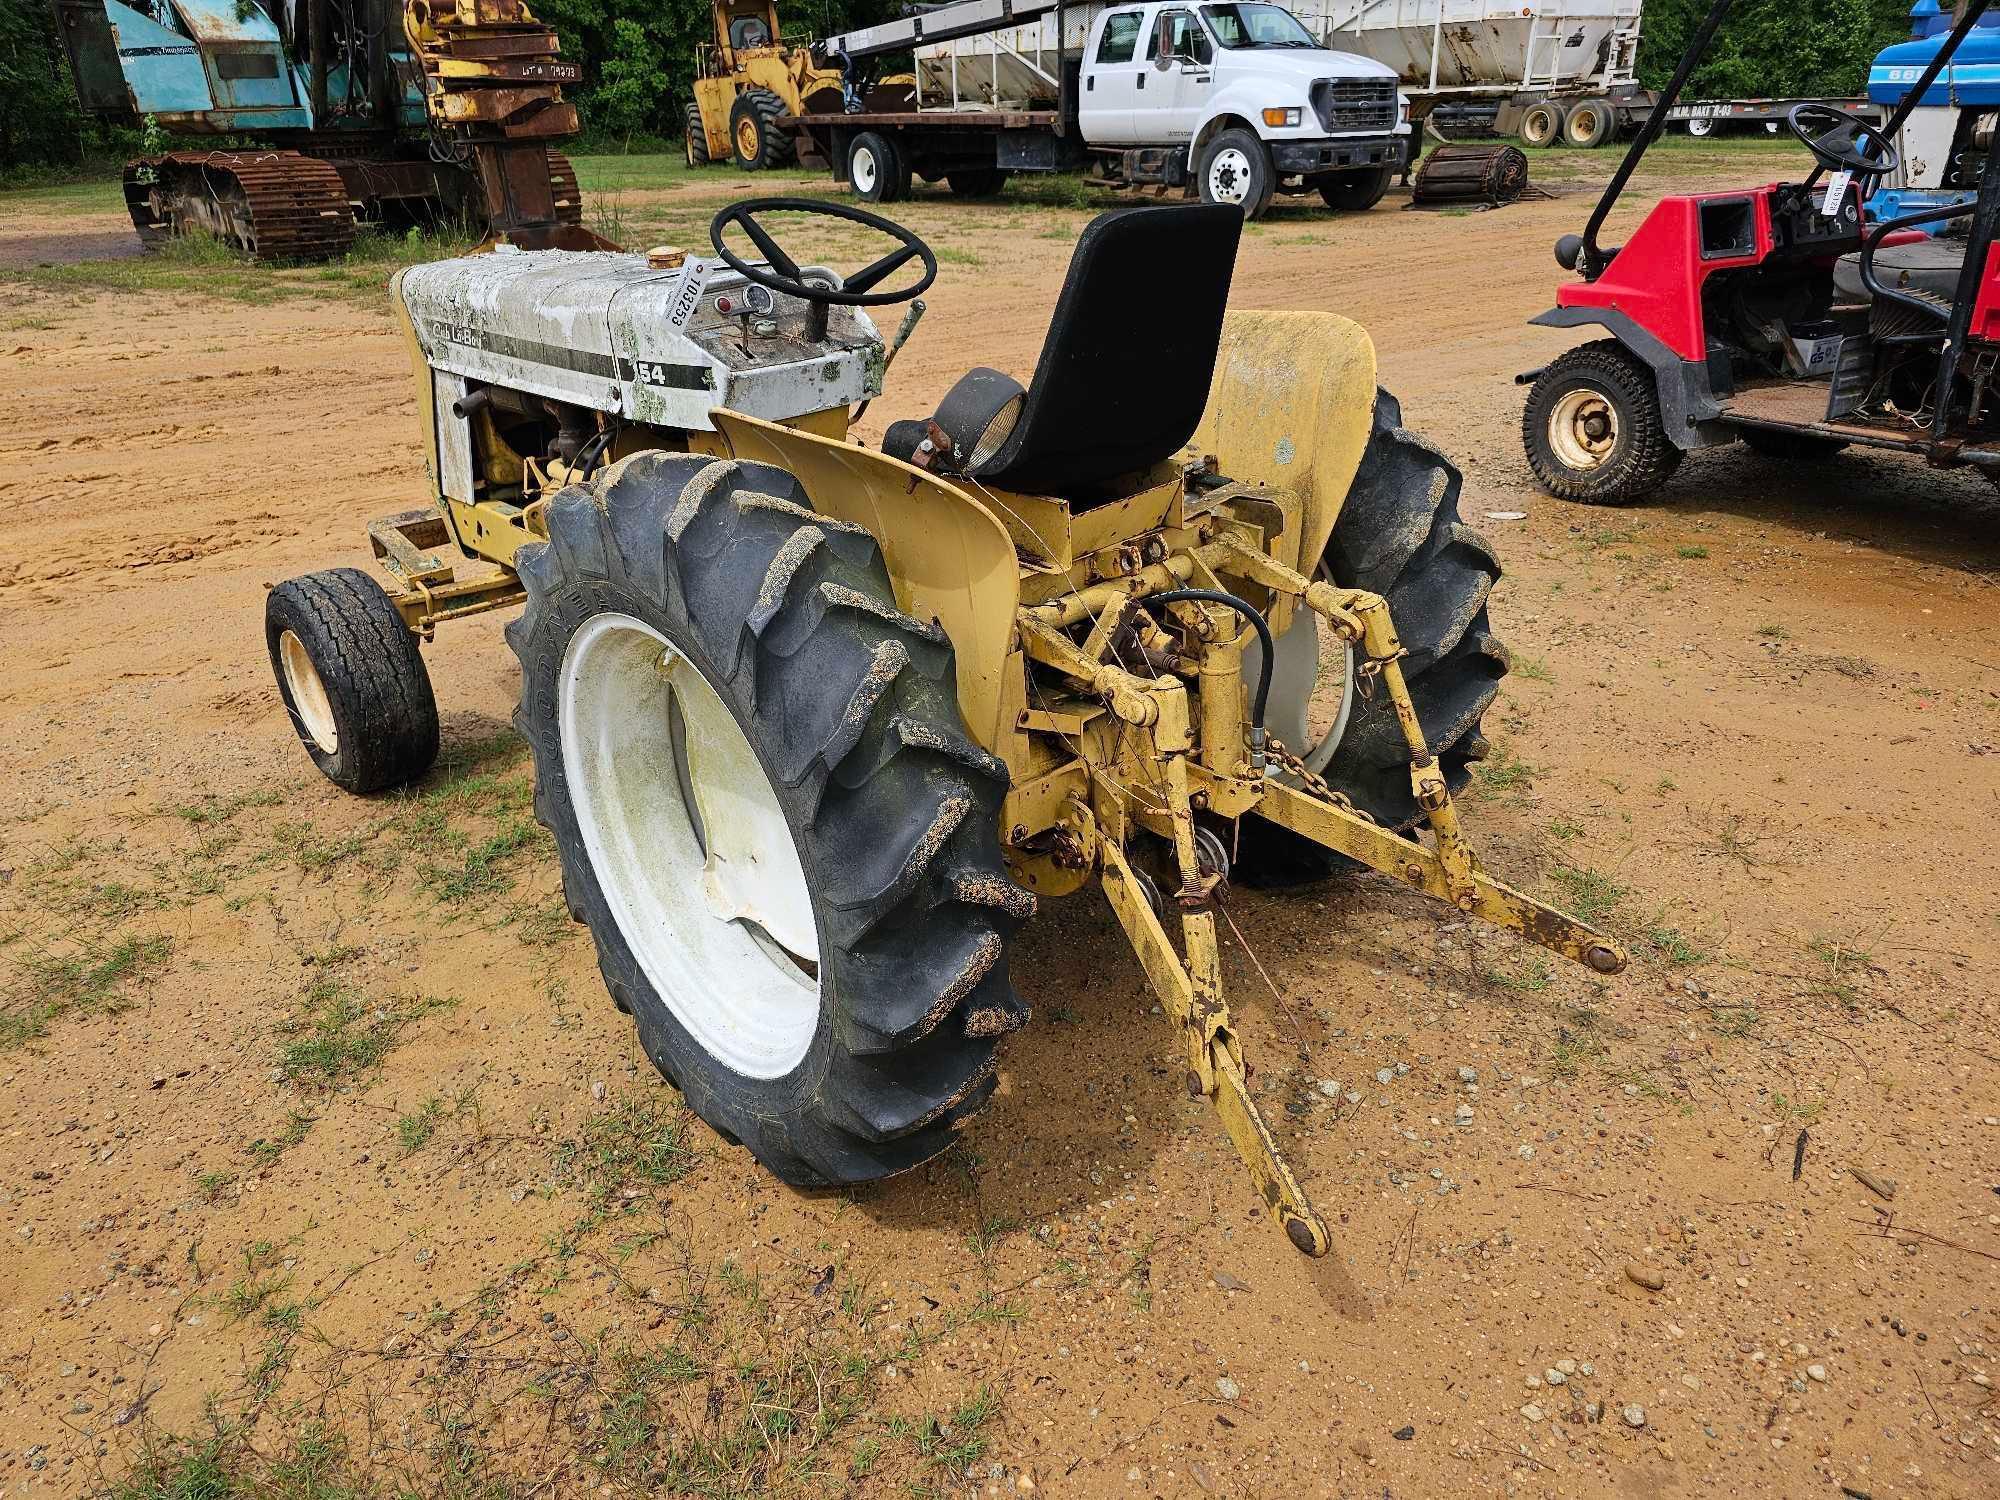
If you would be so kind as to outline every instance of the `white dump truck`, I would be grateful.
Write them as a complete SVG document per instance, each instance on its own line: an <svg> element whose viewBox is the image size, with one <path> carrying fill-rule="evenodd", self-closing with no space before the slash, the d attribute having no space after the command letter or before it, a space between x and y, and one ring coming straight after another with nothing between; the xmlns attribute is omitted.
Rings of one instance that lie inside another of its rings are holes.
<svg viewBox="0 0 2000 1500"><path fill-rule="evenodd" d="M871 62L914 54L917 94L909 110L804 114L786 119L804 163L826 166L865 200L892 201L905 195L913 178L947 182L954 192L974 197L996 193L1012 173L1085 169L1112 183L1161 185L1260 216L1276 194L1316 194L1337 210L1373 207L1403 164L1411 129L1394 70L1381 62L1325 48L1287 8L1267 3L1054 3L1050 0L963 0L825 39L815 50L849 77L848 99L857 102Z"/></svg>

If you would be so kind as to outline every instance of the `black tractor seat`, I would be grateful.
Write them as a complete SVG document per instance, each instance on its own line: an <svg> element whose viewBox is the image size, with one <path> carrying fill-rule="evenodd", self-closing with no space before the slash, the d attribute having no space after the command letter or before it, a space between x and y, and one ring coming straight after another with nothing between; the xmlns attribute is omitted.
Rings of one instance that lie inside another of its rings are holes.
<svg viewBox="0 0 2000 1500"><path fill-rule="evenodd" d="M1872 260L1877 282L1892 289L1925 292L1949 301L1955 294L1963 264L1967 240L1928 237L1924 240L1885 246L1877 250ZM1835 289L1846 300L1858 303L1870 300L1860 270L1861 254L1857 251L1840 256L1834 272Z"/></svg>
<svg viewBox="0 0 2000 1500"><path fill-rule="evenodd" d="M1188 442L1200 421L1209 392L1242 223L1241 210L1229 205L1158 205L1111 210L1090 221L1078 239L1031 385L1024 391L1014 379L991 369L976 369L956 383L931 418L895 421L884 436L885 453L998 488L1064 498L1081 507L1115 497L1106 486L1169 458Z"/></svg>

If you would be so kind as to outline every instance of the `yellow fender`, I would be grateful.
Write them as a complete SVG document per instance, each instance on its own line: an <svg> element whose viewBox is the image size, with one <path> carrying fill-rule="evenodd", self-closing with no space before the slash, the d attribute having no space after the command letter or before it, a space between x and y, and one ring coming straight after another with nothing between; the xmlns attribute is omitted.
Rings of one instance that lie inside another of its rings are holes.
<svg viewBox="0 0 2000 1500"><path fill-rule="evenodd" d="M1222 474L1234 480L1285 488L1297 495L1302 506L1301 523L1274 548L1278 561L1310 575L1327 543L1372 432L1376 384L1375 350L1364 328L1332 312L1250 311L1227 313L1206 409L1192 443L1198 453L1216 456Z"/></svg>

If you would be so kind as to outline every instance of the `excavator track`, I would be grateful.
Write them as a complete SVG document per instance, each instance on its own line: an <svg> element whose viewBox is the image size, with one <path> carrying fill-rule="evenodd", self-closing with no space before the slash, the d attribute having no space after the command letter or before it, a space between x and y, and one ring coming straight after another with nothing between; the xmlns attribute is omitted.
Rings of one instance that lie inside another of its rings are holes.
<svg viewBox="0 0 2000 1500"><path fill-rule="evenodd" d="M551 148L548 152L550 179L557 220L561 223L580 226L583 221L583 206L581 193L574 168L565 155Z"/></svg>
<svg viewBox="0 0 2000 1500"><path fill-rule="evenodd" d="M276 151L173 153L128 162L123 180L128 207L143 245L153 250L175 236L193 232L213 234L257 261L322 261L342 256L354 242L355 222L344 181L329 162L294 152Z"/></svg>

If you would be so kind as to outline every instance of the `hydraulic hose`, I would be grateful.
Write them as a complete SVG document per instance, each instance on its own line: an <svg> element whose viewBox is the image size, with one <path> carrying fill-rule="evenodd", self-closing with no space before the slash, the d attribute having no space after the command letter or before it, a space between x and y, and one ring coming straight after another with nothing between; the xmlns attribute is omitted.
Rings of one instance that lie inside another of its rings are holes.
<svg viewBox="0 0 2000 1500"><path fill-rule="evenodd" d="M1230 609L1248 621L1257 633L1262 647L1262 661L1252 706L1252 724L1260 734L1264 731L1266 709L1275 663L1275 644L1273 634L1262 612L1238 596L1219 591L1195 589L1178 589L1142 596L1135 602L1148 607L1183 602L1216 604Z"/></svg>

